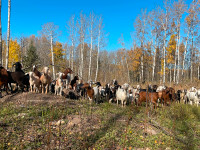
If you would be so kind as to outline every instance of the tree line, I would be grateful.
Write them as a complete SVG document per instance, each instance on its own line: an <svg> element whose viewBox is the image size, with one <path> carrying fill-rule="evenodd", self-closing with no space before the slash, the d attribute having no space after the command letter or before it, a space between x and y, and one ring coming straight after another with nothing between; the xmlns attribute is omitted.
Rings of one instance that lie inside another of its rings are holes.
<svg viewBox="0 0 200 150"><path fill-rule="evenodd" d="M24 67L28 71L33 63L43 66L50 66L54 80L55 78L55 72L61 71L65 67L69 67L85 81L91 80L98 81L105 83L109 82L114 78L119 80L119 82L139 83L152 82L167 83L194 82L198 81L200 77L199 50L200 43L199 42L200 37L199 33L200 21L200 0L193 0L190 5L187 5L184 0L179 0L173 1L165 0L163 8L157 7L150 11L143 9L134 22L133 25L135 31L131 33L132 37L132 47L128 48L125 42L122 34L118 41L121 45L120 49L110 52L106 50L106 45L108 41L108 35L104 29L104 25L102 17L91 12L88 16L82 12L78 16L72 15L70 19L66 24L66 29L69 33L66 35L67 43L60 43L58 39L61 33L58 26L53 23L47 23L42 26L38 38L34 35L27 37L22 36L17 39L12 39L8 42L9 37L7 35L7 40L3 37L0 48L2 47L2 64L11 68L13 62L21 61Z"/></svg>

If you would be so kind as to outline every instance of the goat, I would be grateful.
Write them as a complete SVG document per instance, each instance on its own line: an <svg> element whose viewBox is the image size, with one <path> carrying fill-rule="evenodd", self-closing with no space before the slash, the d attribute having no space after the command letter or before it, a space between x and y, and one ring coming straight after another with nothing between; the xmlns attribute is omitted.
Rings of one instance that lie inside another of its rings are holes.
<svg viewBox="0 0 200 150"><path fill-rule="evenodd" d="M86 83L80 88L85 89L86 89L86 92L88 97L90 101L93 101L94 99L94 89L87 83Z"/></svg>
<svg viewBox="0 0 200 150"><path fill-rule="evenodd" d="M29 81L30 85L30 92L40 92L40 84L41 86L40 78L37 76L36 76L34 72L29 72L29 77L30 77Z"/></svg>
<svg viewBox="0 0 200 150"><path fill-rule="evenodd" d="M118 88L116 92L116 96L117 104L118 106L118 101L121 100L122 106L123 108L126 104L127 100L127 95L126 90L119 88Z"/></svg>
<svg viewBox="0 0 200 150"><path fill-rule="evenodd" d="M44 67L43 72L43 73L40 78L40 80L42 84L42 92L43 94L45 89L46 89L45 93L47 94L49 90L49 86L51 82L51 77L49 75L49 68L48 67Z"/></svg>
<svg viewBox="0 0 200 150"><path fill-rule="evenodd" d="M36 77L37 76L40 78L42 74L39 72L36 65L33 65L33 71Z"/></svg>
<svg viewBox="0 0 200 150"><path fill-rule="evenodd" d="M71 74L74 72L70 69L72 68L66 68L63 73L62 78L64 80L66 80L66 87L67 89L69 85L71 80L70 74Z"/></svg>
<svg viewBox="0 0 200 150"><path fill-rule="evenodd" d="M20 63L21 62L17 62L14 64L12 65L15 66L15 72L8 72L9 78L8 82L10 85L11 87L11 83L17 83L17 87L19 85L23 93L24 89L24 85L26 85L27 89L28 92L29 84L29 74L26 74L26 76L23 70L21 70L22 66ZM12 92L12 87L11 90Z"/></svg>
<svg viewBox="0 0 200 150"><path fill-rule="evenodd" d="M5 89L7 94L9 93L7 92L8 86L8 79L9 81L8 73L6 69L4 67L0 66L0 91L1 89L1 88L4 84L4 87L7 89ZM0 92L0 97L2 97L1 93Z"/></svg>
<svg viewBox="0 0 200 150"><path fill-rule="evenodd" d="M63 73L59 72L58 74L57 72L58 77L56 81L55 90L55 94L58 95L62 96L63 84L63 80L62 79Z"/></svg>
<svg viewBox="0 0 200 150"><path fill-rule="evenodd" d="M158 94L157 92L152 92L140 91L138 97L139 95L138 100L138 101L137 105L141 105L142 102L150 102L154 104L154 108L158 107L157 106Z"/></svg>
<svg viewBox="0 0 200 150"><path fill-rule="evenodd" d="M72 80L70 84L72 88L73 89L77 81L78 79L79 81L79 77L77 76L75 76L73 80Z"/></svg>

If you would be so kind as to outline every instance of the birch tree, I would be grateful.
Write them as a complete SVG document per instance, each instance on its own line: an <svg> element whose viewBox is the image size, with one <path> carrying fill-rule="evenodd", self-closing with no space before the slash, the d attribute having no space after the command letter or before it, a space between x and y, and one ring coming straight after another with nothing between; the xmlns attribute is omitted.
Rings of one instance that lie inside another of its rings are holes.
<svg viewBox="0 0 200 150"><path fill-rule="evenodd" d="M83 54L85 38L86 22L86 16L84 14L80 13L79 29L79 35L80 47L80 51L79 55L80 53L79 68L79 74L82 78L83 76L83 70L84 58Z"/></svg>
<svg viewBox="0 0 200 150"><path fill-rule="evenodd" d="M90 22L90 26L89 30L90 36L90 47L89 62L89 69L88 76L88 80L91 80L91 71L92 57L93 46L93 42L94 38L93 40L94 36L94 27L95 17L93 12L91 13L90 14L90 18L89 16Z"/></svg>
<svg viewBox="0 0 200 150"><path fill-rule="evenodd" d="M183 0L178 0L176 3L175 1L173 5L174 7L174 16L176 23L176 35L177 33L176 40L176 44L177 42L176 46L177 62L177 75L176 81L177 85L179 82L179 78L180 62L180 41L181 37L180 33L181 29L181 20L184 13L186 9L186 6Z"/></svg>
<svg viewBox="0 0 200 150"><path fill-rule="evenodd" d="M96 62L97 64L96 68L95 81L96 83L97 80L99 68L99 56L100 48L100 44L102 40L102 34L103 30L102 32L103 28L102 23L103 22L101 16L99 19L98 30L98 34L97 49L97 58Z"/></svg>
<svg viewBox="0 0 200 150"><path fill-rule="evenodd" d="M163 84L165 84L166 72L166 42L168 34L170 21L170 10L168 1L165 1L165 10L161 10L159 16L160 24L164 33L163 40L163 61L162 59L163 63Z"/></svg>
<svg viewBox="0 0 200 150"><path fill-rule="evenodd" d="M8 69L8 65L9 53L9 48L10 34L10 19L11 5L11 0L8 0L8 20L7 33L7 44L6 57L6 67L5 65L6 69Z"/></svg>
<svg viewBox="0 0 200 150"><path fill-rule="evenodd" d="M139 40L141 49L142 50L142 54L140 63L141 67L140 80L141 81L143 82L144 78L144 63L143 61L144 57L143 59L144 55L144 45L145 39L146 29L145 31L146 25L146 11L142 11L142 15L136 18L136 21L134 25L136 32L136 34Z"/></svg>
<svg viewBox="0 0 200 150"><path fill-rule="evenodd" d="M191 64L190 69L190 79L192 83L193 77L193 63L194 53L195 55L194 50L194 44L196 37L198 34L198 26L200 21L199 16L200 11L199 2L195 0L193 0L188 11L187 23L190 29L190 33L191 47L191 51L190 66Z"/></svg>
<svg viewBox="0 0 200 150"><path fill-rule="evenodd" d="M55 79L55 65L54 60L55 62L54 58L53 47L53 43L55 39L58 35L58 26L54 25L54 23L50 22L51 23L47 23L42 26L42 32L41 30L42 35L46 37L50 42L51 50L51 57L52 63L53 75L53 79Z"/></svg>
<svg viewBox="0 0 200 150"><path fill-rule="evenodd" d="M123 35L122 33L120 40L119 38L119 43L120 43L122 47L122 51L124 56L123 55L124 59L122 59L122 61L125 60L126 70L127 68L127 76L129 84L130 82L130 75L129 70L128 57L127 59L128 55L127 57L127 51L125 49L125 44Z"/></svg>
<svg viewBox="0 0 200 150"><path fill-rule="evenodd" d="M156 53L158 46L158 38L160 34L160 28L158 22L158 16L156 10L152 10L154 11L149 12L147 22L148 20L148 22L150 29L150 35L149 39L151 40L150 44L151 42L151 48L153 55L152 71L152 81L154 81L155 75L155 71L156 63L157 51Z"/></svg>
<svg viewBox="0 0 200 150"><path fill-rule="evenodd" d="M69 36L71 43L70 54L71 52L70 58L70 60L71 64L70 62L71 66L69 67L71 67L73 71L74 67L74 56L75 42L76 33L75 20L75 15L73 15L68 23L69 31L70 29Z"/></svg>

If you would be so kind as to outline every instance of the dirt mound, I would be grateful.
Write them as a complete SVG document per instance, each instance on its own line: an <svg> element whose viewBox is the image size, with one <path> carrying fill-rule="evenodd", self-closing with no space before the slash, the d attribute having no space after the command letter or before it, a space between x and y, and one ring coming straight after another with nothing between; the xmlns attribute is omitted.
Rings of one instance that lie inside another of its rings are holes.
<svg viewBox="0 0 200 150"><path fill-rule="evenodd" d="M35 93L25 92L23 93L16 93L4 96L4 97L0 99L0 104L9 103L9 102L23 105L29 103L37 104L40 103L38 104L45 103L53 103L62 102L66 100L67 99L61 96L57 96L53 94L49 94Z"/></svg>

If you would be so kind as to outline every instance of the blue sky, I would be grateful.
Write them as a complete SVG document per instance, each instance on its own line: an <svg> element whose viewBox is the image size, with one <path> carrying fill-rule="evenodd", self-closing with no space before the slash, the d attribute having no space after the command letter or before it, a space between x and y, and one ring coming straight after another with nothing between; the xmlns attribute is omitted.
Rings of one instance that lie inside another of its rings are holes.
<svg viewBox="0 0 200 150"><path fill-rule="evenodd" d="M117 43L122 33L124 36L125 43L128 47L132 44L131 37L131 32L134 31L133 23L136 18L141 11L143 9L147 8L148 12L157 7L158 5L162 7L163 3L162 0L11 0L11 37L19 37L23 34L25 36L29 36L33 34L37 35L40 30L42 25L48 22L54 22L54 24L59 26L59 30L61 30L62 34L59 38L59 42L67 42L67 33L66 28L67 22L74 13L77 17L81 11L88 15L92 11L97 15L102 15L104 23L104 29L109 35L108 37L109 41L105 49L110 51L115 50L121 46ZM7 25L7 0L2 0L2 29L3 35L6 35Z"/></svg>

